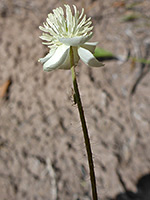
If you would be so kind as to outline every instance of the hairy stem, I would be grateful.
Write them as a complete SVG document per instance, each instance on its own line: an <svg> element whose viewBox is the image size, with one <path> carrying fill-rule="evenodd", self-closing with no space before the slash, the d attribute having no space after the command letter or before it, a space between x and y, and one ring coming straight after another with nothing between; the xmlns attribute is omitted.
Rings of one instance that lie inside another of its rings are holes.
<svg viewBox="0 0 150 200"><path fill-rule="evenodd" d="M94 167L93 159L92 154L91 146L89 137L88 132L88 131L85 118L82 104L78 87L76 76L74 64L74 61L73 50L71 46L70 51L71 69L72 73L73 87L74 85L75 98L77 105L79 113L82 126L82 127L84 138L86 149L88 160L90 175L91 184L92 188L92 192L93 200L98 200L97 193L96 181Z"/></svg>

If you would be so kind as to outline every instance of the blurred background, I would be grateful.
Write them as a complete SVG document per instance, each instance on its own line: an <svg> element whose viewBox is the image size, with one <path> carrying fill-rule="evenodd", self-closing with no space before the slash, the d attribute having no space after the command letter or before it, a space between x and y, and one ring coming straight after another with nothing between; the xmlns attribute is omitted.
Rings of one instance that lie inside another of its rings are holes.
<svg viewBox="0 0 150 200"><path fill-rule="evenodd" d="M79 0L61 0L0 0L0 200L91 200L91 192L86 154L76 105L73 105L71 72L60 70L47 73L43 71L42 66L37 60L47 54L48 49L39 38L41 32L38 27L45 21L48 13L63 4L76 5L80 12L83 6L88 17L92 17L94 28L94 35L91 41L99 41L98 47L103 50L98 53L97 58L105 63L105 67L97 69L88 67L80 61L77 70L80 89L91 140L95 165L97 183L99 199L104 200L150 200L150 88L150 0L143 0Z"/></svg>

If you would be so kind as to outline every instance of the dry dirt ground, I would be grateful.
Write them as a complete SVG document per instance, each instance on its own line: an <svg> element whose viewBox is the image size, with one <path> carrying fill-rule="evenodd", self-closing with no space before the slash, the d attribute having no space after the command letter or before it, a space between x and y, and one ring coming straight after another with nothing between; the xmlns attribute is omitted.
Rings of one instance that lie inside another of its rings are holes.
<svg viewBox="0 0 150 200"><path fill-rule="evenodd" d="M38 28L45 20L48 14L54 8L61 6L65 3L74 4L80 9L84 6L88 16L91 16L94 26L94 35L91 41L99 41L99 46L112 52L117 56L121 56L122 60L114 60L104 61L106 67L97 69L87 67L81 61L77 69L79 83L91 140L95 165L97 183L99 199L104 200L116 199L121 200L150 200L150 153L150 65L134 61L133 57L150 59L150 1L124 1L104 0L94 1L90 0L82 1L36 0L0 0L0 89L1 93L0 106L0 200L91 200L91 193L87 161L79 118L76 106L72 103L72 84L70 71L57 70L49 73L43 72L41 64L36 61L45 55L49 49L43 46L39 37L42 33ZM124 16L131 15L137 16L125 21ZM6 93L4 86L9 79L10 83ZM131 58L126 59L129 53Z"/></svg>

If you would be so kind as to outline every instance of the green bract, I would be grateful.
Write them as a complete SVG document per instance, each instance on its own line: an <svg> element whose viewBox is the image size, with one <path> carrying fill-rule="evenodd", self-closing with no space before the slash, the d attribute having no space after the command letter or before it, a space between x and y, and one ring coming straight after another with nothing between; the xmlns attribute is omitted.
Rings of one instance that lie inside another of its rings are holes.
<svg viewBox="0 0 150 200"><path fill-rule="evenodd" d="M53 15L52 13L48 14L48 18L46 19L46 23L42 23L44 27L40 26L39 28L44 32L40 38L45 41L47 41L42 44L47 44L50 49L49 53L43 58L39 59L43 66L44 71L51 71L55 69L71 69L70 60L70 48L72 45L74 60L74 65L76 66L80 58L86 64L90 66L99 67L104 65L97 60L93 55L97 42L86 42L91 38L93 34L91 31L93 28L91 25L92 23L90 18L86 19L86 15L84 15L84 10L83 8L80 15L78 10L73 4L74 12L74 16L69 5L63 5L66 7L66 11L65 15L62 8L60 7L53 10Z"/></svg>

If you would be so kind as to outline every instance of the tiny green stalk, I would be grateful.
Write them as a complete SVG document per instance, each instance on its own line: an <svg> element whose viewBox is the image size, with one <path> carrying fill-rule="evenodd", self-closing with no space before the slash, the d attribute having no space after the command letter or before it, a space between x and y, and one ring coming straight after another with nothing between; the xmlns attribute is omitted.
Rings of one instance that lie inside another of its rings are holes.
<svg viewBox="0 0 150 200"><path fill-rule="evenodd" d="M92 192L93 200L98 200L97 193L96 181L94 167L93 159L92 154L91 146L89 137L88 132L88 131L84 114L84 112L82 104L78 87L76 76L74 64L74 59L72 47L70 49L70 56L71 66L72 78L74 89L75 94L75 98L79 113L82 126L83 133L85 144L88 160L90 175L91 184L92 188Z"/></svg>

